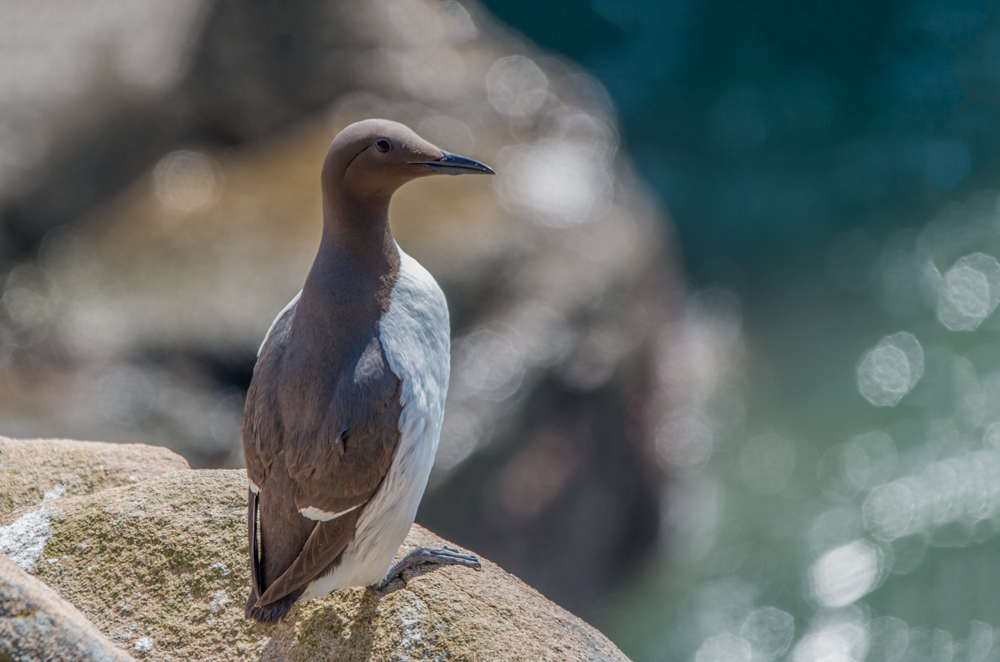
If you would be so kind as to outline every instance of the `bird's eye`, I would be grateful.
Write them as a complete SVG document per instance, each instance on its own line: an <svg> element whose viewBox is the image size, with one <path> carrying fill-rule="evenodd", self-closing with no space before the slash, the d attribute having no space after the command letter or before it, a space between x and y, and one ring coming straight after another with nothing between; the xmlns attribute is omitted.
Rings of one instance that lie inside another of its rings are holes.
<svg viewBox="0 0 1000 662"><path fill-rule="evenodd" d="M391 144L388 140L384 139L379 139L375 144L377 150L383 153L388 152L391 148Z"/></svg>

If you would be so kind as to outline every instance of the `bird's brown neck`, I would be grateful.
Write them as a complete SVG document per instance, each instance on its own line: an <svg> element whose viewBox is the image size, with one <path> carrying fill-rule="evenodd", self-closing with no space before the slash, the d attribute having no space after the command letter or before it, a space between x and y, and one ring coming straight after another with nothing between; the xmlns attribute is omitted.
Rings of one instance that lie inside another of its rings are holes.
<svg viewBox="0 0 1000 662"><path fill-rule="evenodd" d="M391 233L388 216L390 196L362 199L342 194L324 195L323 214L324 212L323 231L320 247L320 255L325 250L342 252L356 257L359 262L374 266L380 263L380 257L393 257L398 263L398 254Z"/></svg>
<svg viewBox="0 0 1000 662"><path fill-rule="evenodd" d="M381 316L388 310L389 298L399 270L399 254L388 223L388 201L362 204L342 199L324 200L324 227L319 249L302 291L293 332L301 337L308 336L310 347L346 348L355 340L372 332Z"/></svg>

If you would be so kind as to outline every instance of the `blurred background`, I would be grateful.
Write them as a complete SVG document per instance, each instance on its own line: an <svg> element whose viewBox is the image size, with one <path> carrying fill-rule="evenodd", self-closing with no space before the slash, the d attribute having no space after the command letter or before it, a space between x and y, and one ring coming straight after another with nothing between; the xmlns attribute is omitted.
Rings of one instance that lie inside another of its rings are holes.
<svg viewBox="0 0 1000 662"><path fill-rule="evenodd" d="M197 467L242 467L238 421L256 350L271 320L300 287L320 237L318 170L332 135L352 121L375 115L403 121L436 144L495 166L498 177L426 179L400 190L390 212L397 241L432 271L448 294L454 336L452 384L439 454L418 522L495 561L602 630L633 659L708 662L981 662L1000 659L1000 321L1000 193L1000 3L989 1L831 2L651 0L280 2L109 0L1 0L0 13L0 433L169 445Z"/></svg>

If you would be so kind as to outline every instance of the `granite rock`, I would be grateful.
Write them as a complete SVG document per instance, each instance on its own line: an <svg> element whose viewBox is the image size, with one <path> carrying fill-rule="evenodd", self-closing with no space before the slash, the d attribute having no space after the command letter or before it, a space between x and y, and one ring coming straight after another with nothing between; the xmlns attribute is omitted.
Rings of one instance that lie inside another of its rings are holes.
<svg viewBox="0 0 1000 662"><path fill-rule="evenodd" d="M164 474L130 485L83 496L65 498L12 514L0 521L8 528L29 517L44 518L49 528L31 571L82 611L105 636L139 660L442 660L513 661L628 660L602 634L484 558L481 572L459 567L411 570L379 592L362 588L336 592L326 597L297 605L283 623L267 626L247 621L242 612L249 580L245 533L246 474L241 470L185 470ZM446 542L415 524L400 553L418 545L440 545Z"/></svg>

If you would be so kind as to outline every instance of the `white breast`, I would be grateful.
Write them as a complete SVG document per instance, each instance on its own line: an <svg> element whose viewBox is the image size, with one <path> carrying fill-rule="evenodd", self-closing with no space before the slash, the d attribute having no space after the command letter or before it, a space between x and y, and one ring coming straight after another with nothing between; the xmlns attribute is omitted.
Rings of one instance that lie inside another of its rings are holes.
<svg viewBox="0 0 1000 662"><path fill-rule="evenodd" d="M355 537L344 552L341 564L333 573L312 583L307 589L302 599L319 597L337 589L374 584L383 578L412 524L432 466L440 434L450 367L450 325L445 297L432 276L415 260L400 250L400 271L391 295L389 310L380 323L380 339L391 370L401 381L400 440L388 473L379 490L365 508L358 522Z"/></svg>

